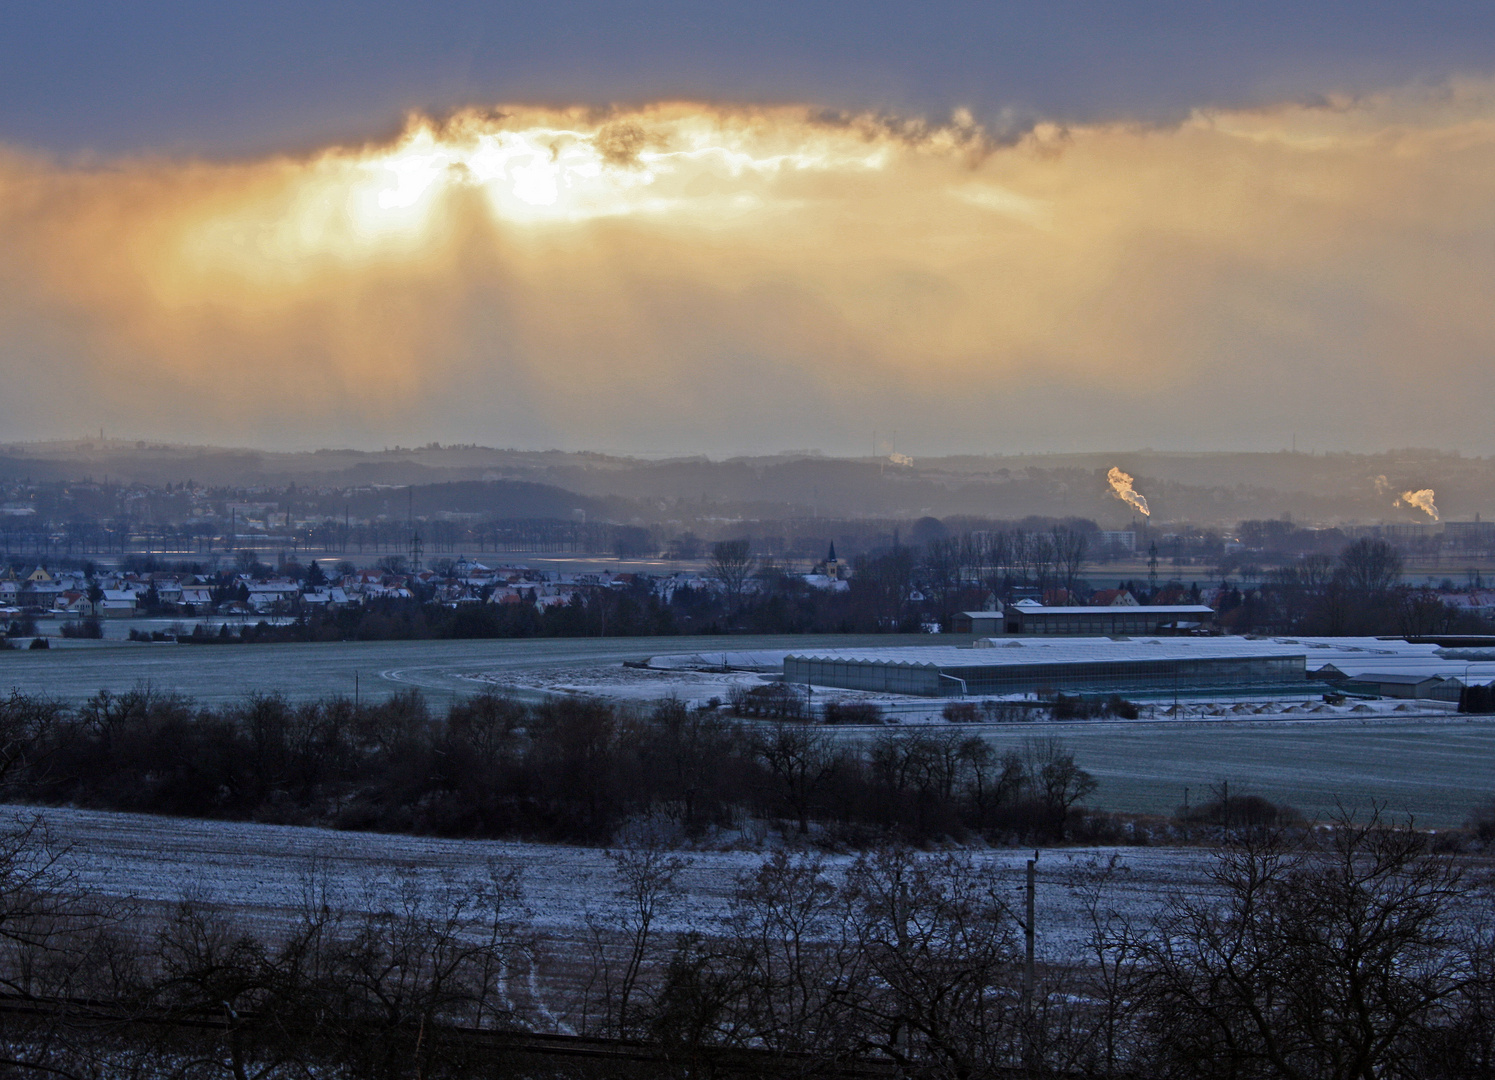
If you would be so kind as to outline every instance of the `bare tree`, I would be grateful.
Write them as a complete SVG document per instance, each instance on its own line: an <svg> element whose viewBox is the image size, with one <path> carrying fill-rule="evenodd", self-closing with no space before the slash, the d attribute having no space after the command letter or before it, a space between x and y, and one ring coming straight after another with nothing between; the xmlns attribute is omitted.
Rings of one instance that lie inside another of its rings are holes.
<svg viewBox="0 0 1495 1080"><path fill-rule="evenodd" d="M1341 813L1326 839L1295 848L1283 835L1254 830L1217 858L1206 895L1178 896L1160 920L1142 952L1157 1074L1175 1076L1271 1076L1297 1080L1373 1080L1377 1077L1423 1075L1417 1062L1449 1021L1459 997L1472 983L1471 950L1460 929L1477 905L1454 859L1430 853L1426 836L1408 826L1393 827L1374 812L1363 822Z"/></svg>
<svg viewBox="0 0 1495 1080"><path fill-rule="evenodd" d="M754 565L750 541L746 539L729 540L714 543L707 571L708 578L717 584L728 599L729 604L734 610L740 603L748 581L752 576Z"/></svg>
<svg viewBox="0 0 1495 1080"><path fill-rule="evenodd" d="M1054 553L1057 576L1067 593L1072 593L1088 549L1088 537L1083 531L1067 526L1055 526L1051 533L1051 542Z"/></svg>
<svg viewBox="0 0 1495 1080"><path fill-rule="evenodd" d="M1399 580L1403 565L1402 557L1395 547L1384 540L1364 537L1347 546L1339 555L1340 573L1346 585L1354 592L1364 597L1379 597L1389 591Z"/></svg>
<svg viewBox="0 0 1495 1080"><path fill-rule="evenodd" d="M952 607L952 600L958 595L962 582L962 546L959 540L952 538L941 538L930 541L926 547L924 558L924 574L925 584L937 606L941 621L947 625Z"/></svg>
<svg viewBox="0 0 1495 1080"><path fill-rule="evenodd" d="M651 959L657 948L657 921L679 903L685 891L678 878L692 860L671 853L653 835L633 838L629 844L607 853L619 883L613 894L620 904L615 920L588 917L593 957L592 984L599 996L606 1031L621 1035L635 1033L649 1010L638 1002ZM621 948L621 960L615 956Z"/></svg>
<svg viewBox="0 0 1495 1080"><path fill-rule="evenodd" d="M800 726L776 722L768 734L758 739L755 748L757 757L775 779L779 797L797 819L799 833L806 836L809 831L809 817L819 793L834 773L840 760L824 733Z"/></svg>
<svg viewBox="0 0 1495 1080"><path fill-rule="evenodd" d="M1403 634L1412 637L1448 632L1456 612L1431 588L1425 587L1420 589L1409 589L1398 590L1397 617L1398 630Z"/></svg>
<svg viewBox="0 0 1495 1080"><path fill-rule="evenodd" d="M1076 763L1073 752L1060 740L1051 738L1025 740L1026 778L1048 814L1051 825L1059 839L1063 839L1067 817L1071 808L1096 790L1098 783L1091 774Z"/></svg>
<svg viewBox="0 0 1495 1080"><path fill-rule="evenodd" d="M738 881L730 915L731 948L740 974L737 1024L749 1038L760 1039L774 1049L799 1051L833 1049L847 1044L848 1018L845 995L837 992L850 962L846 954L844 909L840 892L817 857L795 856L780 850Z"/></svg>
<svg viewBox="0 0 1495 1080"><path fill-rule="evenodd" d="M57 723L64 711L63 704L14 691L0 703L0 792L12 781L25 779L28 773L34 770L45 752L46 735Z"/></svg>
<svg viewBox="0 0 1495 1080"><path fill-rule="evenodd" d="M1022 949L1017 940L1017 927L988 868L978 866L966 855L923 856L902 848L887 848L862 856L848 873L845 888L848 929L854 960L839 980L860 1018L862 1044L891 1059L909 1074L956 1077L989 1075L994 1066L1017 1064L1020 1054L1022 1016L1018 997L1010 991L1020 983Z"/></svg>

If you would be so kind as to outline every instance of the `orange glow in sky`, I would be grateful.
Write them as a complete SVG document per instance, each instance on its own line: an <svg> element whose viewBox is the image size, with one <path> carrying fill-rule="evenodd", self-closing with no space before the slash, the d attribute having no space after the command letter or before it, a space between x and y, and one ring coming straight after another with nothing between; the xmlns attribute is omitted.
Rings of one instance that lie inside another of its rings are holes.
<svg viewBox="0 0 1495 1080"><path fill-rule="evenodd" d="M807 107L734 107L675 102L606 112L517 108L412 119L390 143L247 161L127 160L71 164L0 152L0 365L12 390L0 416L21 437L109 426L214 441L380 444L418 438L668 452L862 447L867 429L900 427L914 453L1039 447L1056 424L1082 422L1084 437L1109 445L1220 440L1235 446L1313 418L1351 440L1371 417L1394 445L1438 413L1441 429L1471 448L1495 439L1470 406L1436 400L1438 378L1462 379L1473 397L1489 393L1495 338L1484 253L1494 241L1495 85L1473 82L1309 105L1196 113L1176 125L1039 126L1014 143L994 143L963 113L939 123L877 116L827 117ZM1314 396L1333 392L1357 420L1309 409Z"/></svg>

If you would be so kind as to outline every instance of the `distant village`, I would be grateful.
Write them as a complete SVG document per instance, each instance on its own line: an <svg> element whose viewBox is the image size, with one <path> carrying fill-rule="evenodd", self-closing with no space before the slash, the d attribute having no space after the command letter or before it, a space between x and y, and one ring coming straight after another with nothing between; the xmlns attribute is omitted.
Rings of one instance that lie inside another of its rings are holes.
<svg viewBox="0 0 1495 1080"><path fill-rule="evenodd" d="M1495 592L1484 586L1495 548L1495 522L1476 520L1320 527L1280 519L1243 521L1231 530L1159 523L1138 514L1127 528L1103 528L1088 518L919 518L713 517L708 506L661 505L661 519L597 519L557 487L463 483L420 487L206 488L196 484L27 481L0 487L0 612L11 639L35 634L38 619L70 637L102 637L101 624L138 617L196 623L309 627L304 639L454 635L959 632L972 612L1013 611L1001 624L1058 627L1046 632L1339 633L1486 632L1495 621ZM1146 607L1151 620L1096 620L1089 611ZM1192 609L1159 619L1169 607Z"/></svg>
<svg viewBox="0 0 1495 1080"><path fill-rule="evenodd" d="M29 571L9 569L0 574L0 613L13 617L22 614L72 617L127 618L137 615L232 616L292 615L334 610L378 600L424 600L450 606L482 603L531 605L540 609L569 603L576 591L628 587L646 577L630 573L550 573L514 565L490 566L463 557L439 568L400 573L385 566L357 569L347 565L324 569L329 560L291 564L265 576L247 572L204 573L115 571L48 568L39 564ZM649 581L666 596L680 585L706 586L702 575L681 573Z"/></svg>
<svg viewBox="0 0 1495 1080"><path fill-rule="evenodd" d="M438 559L428 568L411 567L398 555L361 568L334 558L286 561L272 569L243 553L244 568L203 572L169 569L130 568L10 566L0 572L0 614L12 637L34 633L36 619L62 620L64 636L100 636L77 628L134 617L230 620L305 620L361 608L431 605L445 609L482 608L504 612L599 609L609 594L628 594L665 610L686 597L744 611L793 594L854 603L861 593L892 601L870 628L921 632L1082 634L1247 632L1262 628L1263 612L1297 592L1302 600L1327 600L1333 595L1332 567L1323 559L1323 581L1295 581L1283 571L1265 582L1124 582L1095 589L1080 577L1077 561L1066 576L1058 565L995 575L979 566L940 566L940 546L907 557L838 558L834 545L805 573L790 572L770 559L756 559L744 542L716 544L704 568L661 573L618 571L564 572L468 558ZM1495 587L1448 581L1413 591L1384 583L1403 609L1412 598L1450 625L1461 617L1472 627L1495 621ZM1133 542L1132 534L1112 535L1107 542ZM1354 600L1376 593L1361 587Z"/></svg>

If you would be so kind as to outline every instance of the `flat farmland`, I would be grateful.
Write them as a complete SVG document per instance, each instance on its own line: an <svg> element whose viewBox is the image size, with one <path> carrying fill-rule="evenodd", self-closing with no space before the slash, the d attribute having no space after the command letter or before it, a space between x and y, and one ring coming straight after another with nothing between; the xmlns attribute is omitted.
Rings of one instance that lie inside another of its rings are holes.
<svg viewBox="0 0 1495 1080"><path fill-rule="evenodd" d="M47 649L0 653L0 686L77 703L104 688L118 693L147 681L157 689L180 692L208 705L234 701L254 692L277 692L296 702L357 692L382 697L396 690L418 688L438 702L488 688L466 675L568 667L589 668L663 653L796 648L807 644L803 636L750 637L593 638L448 641L348 642L247 645L196 645L70 642ZM818 636L813 643L822 648L930 643L928 635Z"/></svg>
<svg viewBox="0 0 1495 1080"><path fill-rule="evenodd" d="M985 729L984 735L998 750L1019 749L1024 741L1036 736L1061 738L1073 748L1077 761L1096 776L1100 786L1091 800L1096 806L1133 812L1170 813L1187 798L1196 805L1208 798L1210 786L1228 780L1233 793L1253 793L1294 806L1313 819L1330 816L1338 804L1361 811L1374 799L1395 816L1412 815L1421 827L1446 828L1461 826L1475 807L1495 796L1495 718L1448 715L1413 719L1387 718L1279 719L1027 724Z"/></svg>
<svg viewBox="0 0 1495 1080"><path fill-rule="evenodd" d="M38 816L77 886L92 896L130 902L148 924L163 918L185 897L230 914L244 927L273 940L294 926L310 896L346 912L394 910L412 893L438 901L444 894L470 895L486 881L494 864L520 871L525 924L563 951L580 945L592 919L605 926L620 926L624 908L612 863L603 849L536 843L445 839L234 822L219 822L62 808L0 805L0 829ZM1075 889L1094 862L1119 855L1122 868L1107 885L1107 906L1139 915L1154 910L1171 891L1203 888L1210 853L1200 848L1120 848L1046 850L1039 859L1038 895L1045 914L1044 943L1055 957L1084 939L1087 928L1085 904ZM684 894L660 913L660 931L720 933L738 877L755 869L766 855L747 850L692 850L679 852L689 863L678 879ZM977 849L970 855L991 873L993 885L1015 909L1023 900L1025 863L1032 850ZM852 855L824 855L826 870L836 877L851 865Z"/></svg>
<svg viewBox="0 0 1495 1080"><path fill-rule="evenodd" d="M1211 785L1227 780L1235 791L1258 793L1317 817L1331 813L1337 800L1359 809L1373 799L1432 828L1455 827L1495 792L1495 718L1467 718L1448 715L1299 717L1262 715L1244 719L982 725L971 728L1001 749L1017 748L1034 736L1059 736L1074 747L1078 761L1101 781L1092 803L1119 811L1168 813L1185 800L1202 801ZM0 654L0 687L77 702L102 689L125 691L142 682L214 705L235 701L252 692L278 692L295 701L340 694L382 697L398 689L419 688L437 705L484 688L473 676L590 670L665 653L930 644L928 636L884 637L783 637L547 639L487 641L365 642L238 646L193 646L92 643ZM863 729L842 734L845 739L873 737ZM520 691L522 697L539 698L540 691Z"/></svg>

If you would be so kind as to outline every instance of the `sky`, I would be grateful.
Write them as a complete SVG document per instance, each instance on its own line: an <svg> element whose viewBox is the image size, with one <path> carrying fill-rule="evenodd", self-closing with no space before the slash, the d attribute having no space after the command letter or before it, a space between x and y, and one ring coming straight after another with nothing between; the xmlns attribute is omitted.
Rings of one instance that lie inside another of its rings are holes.
<svg viewBox="0 0 1495 1080"><path fill-rule="evenodd" d="M0 428L10 440L106 433L159 440L298 447L469 442L649 454L770 452L793 448L920 455L1067 449L1373 449L1413 445L1495 454L1487 405L1495 391L1495 7L1480 4L644 3L0 4Z"/></svg>

